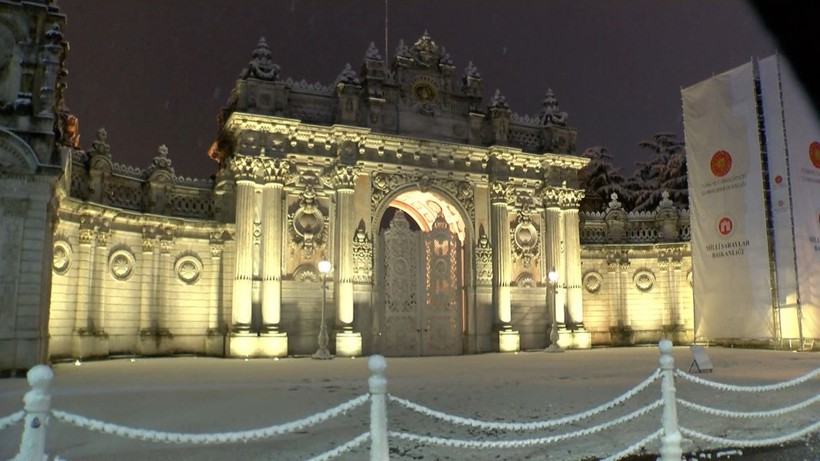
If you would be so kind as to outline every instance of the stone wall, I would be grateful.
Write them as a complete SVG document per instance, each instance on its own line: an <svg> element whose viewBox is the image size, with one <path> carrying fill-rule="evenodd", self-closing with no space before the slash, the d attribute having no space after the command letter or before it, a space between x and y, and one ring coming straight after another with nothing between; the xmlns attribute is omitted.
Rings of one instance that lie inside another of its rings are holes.
<svg viewBox="0 0 820 461"><path fill-rule="evenodd" d="M667 200L662 201L657 211L627 214L614 195L605 212L582 213L581 236L582 248L581 257L585 323L595 345L630 345L644 343L656 343L661 338L668 338L678 343L687 343L693 340L694 311L693 306L691 249L689 242L689 210L678 210Z"/></svg>

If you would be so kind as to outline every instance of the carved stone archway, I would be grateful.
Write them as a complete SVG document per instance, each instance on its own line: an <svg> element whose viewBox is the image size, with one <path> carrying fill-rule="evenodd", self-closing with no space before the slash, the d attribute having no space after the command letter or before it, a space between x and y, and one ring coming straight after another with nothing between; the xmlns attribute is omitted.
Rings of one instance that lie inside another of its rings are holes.
<svg viewBox="0 0 820 461"><path fill-rule="evenodd" d="M456 355L464 353L464 337L466 333L467 315L471 310L467 293L472 272L465 263L473 261L463 250L471 228L460 209L442 192L408 188L388 198L383 209L377 213L379 234L374 261L377 299L374 321L374 351L391 356Z"/></svg>

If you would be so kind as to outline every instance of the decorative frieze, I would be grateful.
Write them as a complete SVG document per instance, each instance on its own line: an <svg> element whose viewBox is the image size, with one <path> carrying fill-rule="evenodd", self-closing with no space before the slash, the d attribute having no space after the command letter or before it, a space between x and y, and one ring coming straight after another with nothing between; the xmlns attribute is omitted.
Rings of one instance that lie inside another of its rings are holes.
<svg viewBox="0 0 820 461"><path fill-rule="evenodd" d="M386 196L405 185L414 183L421 191L426 191L433 187L446 191L456 200L460 203L471 218L475 218L475 199L473 186L468 182L451 180L433 177L424 174L415 176L386 173L378 173L373 176L372 185L371 202L374 207L380 206Z"/></svg>

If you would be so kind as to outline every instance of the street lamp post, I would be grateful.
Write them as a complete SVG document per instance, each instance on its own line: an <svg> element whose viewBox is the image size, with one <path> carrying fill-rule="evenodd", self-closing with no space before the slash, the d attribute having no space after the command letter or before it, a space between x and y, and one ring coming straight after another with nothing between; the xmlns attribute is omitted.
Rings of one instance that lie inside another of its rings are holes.
<svg viewBox="0 0 820 461"><path fill-rule="evenodd" d="M545 352L563 352L563 349L558 344L559 335L558 334L557 318L556 314L557 310L556 303L558 274L553 267L548 274L549 283L552 287L552 323L549 338L551 343L545 350Z"/></svg>
<svg viewBox="0 0 820 461"><path fill-rule="evenodd" d="M322 293L321 316L321 321L318 339L318 343L319 349L313 354L312 358L326 360L334 358L327 348L329 337L327 330L325 315L326 296L327 288L327 276L332 268L331 262L324 258L318 262L318 268L322 275Z"/></svg>

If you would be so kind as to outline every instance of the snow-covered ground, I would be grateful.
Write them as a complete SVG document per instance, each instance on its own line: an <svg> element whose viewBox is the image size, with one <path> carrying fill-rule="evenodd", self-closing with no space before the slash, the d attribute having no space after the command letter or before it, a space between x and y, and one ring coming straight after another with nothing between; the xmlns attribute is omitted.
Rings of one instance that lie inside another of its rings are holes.
<svg viewBox="0 0 820 461"><path fill-rule="evenodd" d="M52 408L131 427L182 432L218 432L254 429L287 422L320 412L367 392L367 358L320 361L304 358L240 360L177 357L149 359L126 359L55 365ZM533 421L556 418L600 405L637 385L658 368L658 347L640 347L571 351L561 354L530 352L453 357L387 358L388 393L447 413L490 421ZM339 445L369 429L369 403L342 416L306 430L262 441L219 446L172 445L142 442L94 433L53 420L49 423L47 453L69 460L285 460L309 458ZM613 454L660 427L660 409L638 419L594 435L550 445L508 450L481 451L426 446L390 439L392 459L488 460L502 459L581 460ZM710 347L707 351L715 370L698 376L718 382L748 385L763 385L793 379L820 367L820 354ZM389 430L445 437L478 440L505 440L544 437L612 420L660 397L658 381L620 407L565 428L520 434L453 426L388 404ZM818 403L807 409L776 418L735 420L706 416L678 407L679 424L708 434L738 439L763 438L789 433L818 421ZM776 409L820 394L820 377L806 383L783 391L759 393L731 393L719 391L677 379L678 397L709 406L738 410ZM28 387L25 379L0 379L0 418L23 408L21 400ZM20 424L0 432L0 459L8 459L16 453L22 428ZM686 371L693 357L687 347L673 349L677 367ZM368 444L336 459L368 460ZM684 451L710 445L697 441L684 445ZM646 448L657 453L657 441Z"/></svg>

